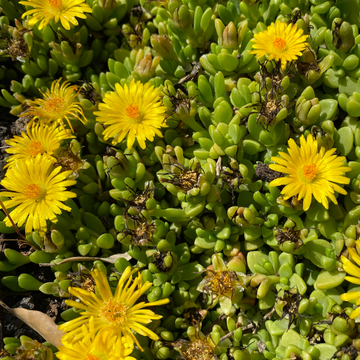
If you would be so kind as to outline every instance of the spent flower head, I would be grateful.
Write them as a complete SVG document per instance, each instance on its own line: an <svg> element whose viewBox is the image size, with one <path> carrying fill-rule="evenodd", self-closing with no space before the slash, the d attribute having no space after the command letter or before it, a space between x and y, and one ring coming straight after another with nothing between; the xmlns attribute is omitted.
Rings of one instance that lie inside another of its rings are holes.
<svg viewBox="0 0 360 360"><path fill-rule="evenodd" d="M44 124L59 123L66 132L64 125L66 120L72 131L74 131L70 120L72 116L84 123L84 115L80 103L74 100L81 89L75 85L71 85L68 80L60 85L61 78L52 82L51 89L42 94L44 99L36 99L32 102L32 106L21 115L24 116L33 116L29 123L29 127L34 123L35 119L40 119Z"/></svg>
<svg viewBox="0 0 360 360"><path fill-rule="evenodd" d="M9 26L5 24L2 25L2 29L0 31L0 57L11 57L12 61L17 61L25 62L30 55L31 49L23 36L27 33L31 33L31 30L24 28L20 21L15 18L15 23L16 27Z"/></svg>
<svg viewBox="0 0 360 360"><path fill-rule="evenodd" d="M131 149L136 139L142 149L146 149L146 140L154 141L155 135L162 137L162 133L159 129L167 126L164 122L166 114L166 108L161 102L159 91L148 82L144 85L139 81L135 82L134 78L129 85L125 84L123 88L119 83L115 85L115 92L106 93L103 102L99 106L99 111L94 113L97 117L97 121L104 124L106 128L103 133L105 140L112 138L114 145L120 142L127 136L127 148Z"/></svg>
<svg viewBox="0 0 360 360"><path fill-rule="evenodd" d="M107 341L117 341L125 336L125 340L129 347L133 347L134 343L141 349L142 349L133 332L136 332L141 335L147 336L153 340L159 340L158 336L152 331L145 326L153 321L163 317L146 308L149 306L155 306L167 304L170 299L164 299L149 303L137 302L140 297L153 285L146 281L143 285L141 273L134 279L131 276L139 270L127 267L121 277L114 294L112 292L108 280L104 274L96 269L91 273L95 281L98 295L80 288L69 288L69 293L74 296L80 299L81 303L71 300L66 300L66 304L77 309L82 309L81 316L59 326L59 329L68 332L64 337L65 341L71 342L75 342L82 338L82 325L89 326L91 317L93 318L95 330L101 338Z"/></svg>
<svg viewBox="0 0 360 360"><path fill-rule="evenodd" d="M276 302L275 309L278 310L278 306L282 307L281 312L282 312L281 316L281 320L285 318L288 319L288 330L290 329L291 325L295 322L298 317L299 321L299 325L301 321L301 315L299 312L299 306L302 299L302 296L298 290L296 286L288 290L281 290L275 298ZM279 293L282 293L282 296L279 296Z"/></svg>
<svg viewBox="0 0 360 360"><path fill-rule="evenodd" d="M277 164L270 164L270 169L289 175L287 176L278 178L270 182L269 186L278 186L285 185L281 192L285 201L294 196L299 200L303 199L303 210L308 211L312 200L312 196L328 210L329 205L328 198L335 204L337 204L337 200L335 196L335 191L345 195L348 193L336 183L349 185L350 179L343 175L352 169L343 165L344 157L334 155L336 148L327 151L322 146L319 152L317 142L310 133L306 139L302 135L300 139L300 148L293 139L289 139L288 144L288 153L279 152L280 157L273 157L270 159Z"/></svg>
<svg viewBox="0 0 360 360"><path fill-rule="evenodd" d="M216 252L212 258L213 269L207 269L207 274L203 280L198 284L197 290L211 297L212 304L215 302L219 301L221 308L226 315L230 315L233 300L235 300L235 296L244 291L245 287L244 283L246 275L242 273L231 270L226 266L224 261Z"/></svg>
<svg viewBox="0 0 360 360"><path fill-rule="evenodd" d="M66 30L70 30L70 22L75 26L79 24L75 17L86 19L86 15L83 13L91 13L92 11L91 7L86 4L85 0L24 0L19 2L20 4L34 8L25 12L22 17L30 16L29 25L33 26L39 22L39 31L51 22L58 23L60 19L62 25Z"/></svg>
<svg viewBox="0 0 360 360"><path fill-rule="evenodd" d="M308 35L303 35L303 29L298 29L296 24L287 24L276 20L276 24L272 23L267 29L254 35L254 39L250 40L254 42L253 47L254 50L249 53L251 54L255 54L258 59L266 55L268 56L268 60L274 59L277 61L281 61L282 69L285 69L287 63L297 59L302 53L308 45L306 42Z"/></svg>
<svg viewBox="0 0 360 360"><path fill-rule="evenodd" d="M24 161L16 161L8 170L5 178L1 181L1 185L8 190L1 193L1 195L11 198L3 203L7 209L15 207L10 213L11 218L19 226L25 225L25 231L28 235L33 229L42 233L46 232L47 228L47 220L55 223L57 220L56 215L61 214L61 210L71 211L71 209L62 203L68 199L76 197L75 193L66 190L67 186L75 185L76 181L66 179L71 172L60 172L61 167L55 167L53 162L48 158L44 157L39 154L34 158L28 159ZM11 223L9 218L5 218L5 225L11 227Z"/></svg>
<svg viewBox="0 0 360 360"><path fill-rule="evenodd" d="M21 345L16 349L16 355L8 359L21 360L33 359L40 360L50 360L54 358L52 350L47 346L39 342L28 337L23 335L20 340Z"/></svg>
<svg viewBox="0 0 360 360"><path fill-rule="evenodd" d="M194 161L189 164L189 170L182 164L177 161L177 160L170 157L171 164L163 164L164 170L166 171L161 171L158 173L159 181L166 184L171 184L179 188L182 192L186 193L190 191L195 188L198 188L200 184L200 180L203 170L200 163ZM167 171L168 168L171 171Z"/></svg>
<svg viewBox="0 0 360 360"><path fill-rule="evenodd" d="M194 339L192 341L188 341L183 339L176 341L174 348L181 354L180 358L184 360L217 360L218 358L215 352L214 347L211 341L207 336L202 338Z"/></svg>
<svg viewBox="0 0 360 360"><path fill-rule="evenodd" d="M73 173L69 177L70 179L74 179L78 178L82 170L90 165L85 160L81 159L81 155L80 152L81 146L77 140L73 139L70 143L65 144L54 152L54 155L56 159L55 165L61 167L61 171L70 171Z"/></svg>

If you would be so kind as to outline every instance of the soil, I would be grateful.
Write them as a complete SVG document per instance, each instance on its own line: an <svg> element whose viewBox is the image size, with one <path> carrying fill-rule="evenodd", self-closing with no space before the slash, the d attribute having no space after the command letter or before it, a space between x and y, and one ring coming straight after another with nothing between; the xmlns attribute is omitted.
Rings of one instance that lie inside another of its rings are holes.
<svg viewBox="0 0 360 360"><path fill-rule="evenodd" d="M33 291L15 292L7 288L0 283L0 299L10 307L15 308L24 308L30 310L37 310L47 314L57 322L61 320L60 314L67 308L64 299L58 298L54 296L44 294L38 291ZM0 355L3 348L3 337L14 337L19 338L22 334L40 342L45 341L39 334L16 317L10 314L0 306ZM36 264L31 263L22 266L11 272L4 273L0 276L17 276L23 273L30 274L43 283L53 281L54 276L50 268L46 267L40 267ZM1 243L2 250L5 248L9 248L18 249L17 242L6 241ZM2 251L0 253L0 261L5 259ZM25 254L29 249L22 249ZM6 234L7 238L10 236Z"/></svg>
<svg viewBox="0 0 360 360"><path fill-rule="evenodd" d="M17 118L6 112L4 112L0 118L0 176L0 180L2 180L5 174L4 167L6 163L6 159L9 155L5 152L6 146L5 140L9 139L15 135L21 135L21 133L26 131L26 126L29 120L28 117L23 117Z"/></svg>

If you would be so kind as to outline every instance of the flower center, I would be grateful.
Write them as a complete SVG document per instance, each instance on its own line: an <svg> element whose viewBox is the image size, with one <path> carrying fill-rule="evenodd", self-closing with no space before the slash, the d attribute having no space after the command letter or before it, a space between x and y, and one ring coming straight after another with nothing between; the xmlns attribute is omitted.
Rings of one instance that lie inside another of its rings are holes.
<svg viewBox="0 0 360 360"><path fill-rule="evenodd" d="M138 105L132 103L126 108L126 112L127 116L131 118L132 119L137 119L139 117L140 113L140 111Z"/></svg>
<svg viewBox="0 0 360 360"><path fill-rule="evenodd" d="M45 149L40 141L32 140L26 150L29 155L35 157L36 157L36 155L43 153Z"/></svg>
<svg viewBox="0 0 360 360"><path fill-rule="evenodd" d="M48 98L44 107L45 111L52 115L55 115L62 111L63 108L65 103L63 98L59 97L55 97L53 98Z"/></svg>
<svg viewBox="0 0 360 360"><path fill-rule="evenodd" d="M43 194L43 189L37 184L28 184L30 185L26 185L23 191L23 194L29 199L33 199L38 197Z"/></svg>
<svg viewBox="0 0 360 360"><path fill-rule="evenodd" d="M87 354L85 358L82 360L98 360L98 357L95 356L91 354Z"/></svg>
<svg viewBox="0 0 360 360"><path fill-rule="evenodd" d="M275 38L275 40L273 42L273 46L274 46L276 50L281 51L283 51L285 49L286 45L286 41L280 38Z"/></svg>
<svg viewBox="0 0 360 360"><path fill-rule="evenodd" d="M128 306L125 304L115 299L112 299L107 302L104 305L101 310L101 315L104 321L110 323L114 325L122 325L126 322L127 318L127 314Z"/></svg>
<svg viewBox="0 0 360 360"><path fill-rule="evenodd" d="M318 173L318 169L316 165L316 164L313 163L309 165L305 165L303 168L303 173L306 178L307 179L309 180L314 178L317 174Z"/></svg>
<svg viewBox="0 0 360 360"><path fill-rule="evenodd" d="M220 296L228 294L230 292L232 292L235 287L235 283L237 279L237 276L235 272L230 270L226 270L222 271L216 271L211 275L207 277L206 277L208 284L207 289L214 294Z"/></svg>
<svg viewBox="0 0 360 360"><path fill-rule="evenodd" d="M50 4L51 8L56 9L60 8L62 5L62 0L48 0L49 4Z"/></svg>

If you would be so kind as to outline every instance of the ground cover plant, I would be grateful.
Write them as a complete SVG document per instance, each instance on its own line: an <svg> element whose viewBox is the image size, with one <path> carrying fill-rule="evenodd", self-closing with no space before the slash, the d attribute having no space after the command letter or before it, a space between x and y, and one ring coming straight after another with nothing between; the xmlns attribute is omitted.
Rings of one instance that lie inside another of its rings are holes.
<svg viewBox="0 0 360 360"><path fill-rule="evenodd" d="M360 0L229 0L0 0L1 155L0 266L0 324L1 358L8 360L132 360L171 359L206 360L300 360L360 360L360 125Z"/></svg>

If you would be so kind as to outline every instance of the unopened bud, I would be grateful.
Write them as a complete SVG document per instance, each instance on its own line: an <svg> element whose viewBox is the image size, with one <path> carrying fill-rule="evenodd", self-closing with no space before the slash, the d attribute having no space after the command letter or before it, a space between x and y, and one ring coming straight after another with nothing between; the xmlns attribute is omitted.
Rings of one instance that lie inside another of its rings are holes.
<svg viewBox="0 0 360 360"><path fill-rule="evenodd" d="M237 34L236 28L233 22L230 22L225 28L222 35L222 45L225 49L232 50L230 51L235 50L238 48Z"/></svg>
<svg viewBox="0 0 360 360"><path fill-rule="evenodd" d="M153 34L150 39L151 44L152 46L160 57L168 59L172 59L176 58L176 56L174 52L173 43L170 38L166 35L157 35Z"/></svg>
<svg viewBox="0 0 360 360"><path fill-rule="evenodd" d="M186 6L184 5L183 5L179 8L175 9L173 16L173 20L176 26L182 30L186 29L191 26L193 20L190 12Z"/></svg>

